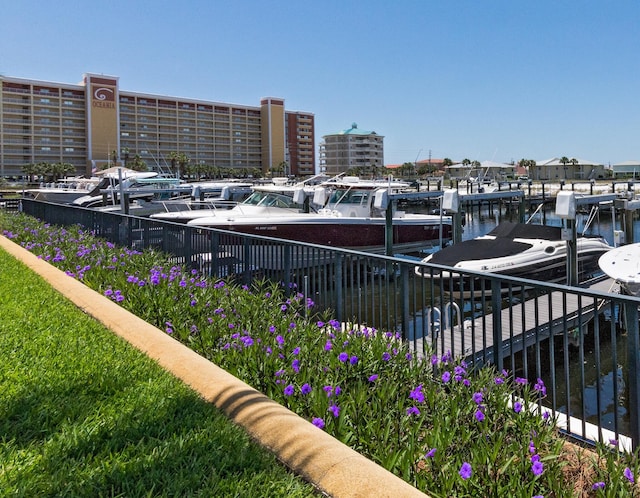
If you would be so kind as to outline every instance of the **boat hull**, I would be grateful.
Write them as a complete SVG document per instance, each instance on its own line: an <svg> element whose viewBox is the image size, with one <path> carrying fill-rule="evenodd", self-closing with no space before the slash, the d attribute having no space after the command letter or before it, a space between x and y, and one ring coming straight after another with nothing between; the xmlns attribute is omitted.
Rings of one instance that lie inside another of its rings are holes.
<svg viewBox="0 0 640 498"><path fill-rule="evenodd" d="M208 224L207 228L213 228L251 235L259 235L320 245L348 248L370 252L385 252L386 228L383 220L370 220L357 223L348 218L342 219L338 218L324 223L312 219L283 221L284 220L256 223L237 221L221 222L217 224ZM394 251L416 251L429 247L440 244L440 224L408 223L408 224L393 224L393 243ZM442 235L445 243L451 238L451 225L444 224L442 228Z"/></svg>

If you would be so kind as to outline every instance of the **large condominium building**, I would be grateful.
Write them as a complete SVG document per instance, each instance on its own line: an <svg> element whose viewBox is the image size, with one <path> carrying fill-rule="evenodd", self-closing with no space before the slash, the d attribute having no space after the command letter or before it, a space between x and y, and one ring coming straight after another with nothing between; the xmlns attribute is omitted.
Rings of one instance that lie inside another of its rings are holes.
<svg viewBox="0 0 640 498"><path fill-rule="evenodd" d="M298 176L313 175L315 170L314 114L306 112L287 111L283 99L268 97L262 99L258 107L139 93L120 90L118 77L93 74L85 74L80 84L65 84L0 76L1 89L0 108L0 176L21 176L23 166L32 163L69 163L75 166L78 174L88 174L109 164L125 165L126 160L139 156L150 170L166 171L170 164L170 157L176 153L187 155L190 164L249 171L258 169L265 173L271 170Z"/></svg>
<svg viewBox="0 0 640 498"><path fill-rule="evenodd" d="M363 172L367 168L380 168L384 166L383 136L379 135L373 131L359 130L354 122L352 127L335 134L322 136L323 140L320 144L320 171L330 175L342 173L354 168L361 168Z"/></svg>

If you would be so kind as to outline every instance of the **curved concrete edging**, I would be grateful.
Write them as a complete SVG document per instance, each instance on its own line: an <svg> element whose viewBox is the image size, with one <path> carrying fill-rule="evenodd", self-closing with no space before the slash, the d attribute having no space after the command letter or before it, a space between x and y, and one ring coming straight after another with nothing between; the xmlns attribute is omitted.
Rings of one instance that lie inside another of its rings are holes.
<svg viewBox="0 0 640 498"><path fill-rule="evenodd" d="M83 284L1 235L0 247L40 275L53 287L85 312L156 361L165 369L184 382L224 412L229 418L242 427L264 447L274 452L279 459L293 471L314 484L322 492L335 497L425 497L426 495L380 466L374 463L326 433L220 368L169 336Z"/></svg>

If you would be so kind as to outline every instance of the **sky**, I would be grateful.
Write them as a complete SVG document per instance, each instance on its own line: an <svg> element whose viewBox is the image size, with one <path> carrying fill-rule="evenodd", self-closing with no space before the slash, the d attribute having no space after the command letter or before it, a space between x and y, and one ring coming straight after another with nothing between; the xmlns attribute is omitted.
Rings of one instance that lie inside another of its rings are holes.
<svg viewBox="0 0 640 498"><path fill-rule="evenodd" d="M181 0L112 0L105 2L2 0L0 14L0 75L65 83L79 83L86 72L120 77L120 90L255 106L266 96L284 98L286 110L307 112L315 114L316 143L357 123L358 128L384 136L385 164L396 164L431 158L507 162L529 159L540 160L565 156L607 164L640 159L640 0L395 0L314 0Z"/></svg>

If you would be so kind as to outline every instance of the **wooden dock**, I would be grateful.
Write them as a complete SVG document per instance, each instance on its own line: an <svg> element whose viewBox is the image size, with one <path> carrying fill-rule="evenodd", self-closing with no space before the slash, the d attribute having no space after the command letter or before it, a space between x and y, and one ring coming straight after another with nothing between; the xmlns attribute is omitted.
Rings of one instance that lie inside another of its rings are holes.
<svg viewBox="0 0 640 498"><path fill-rule="evenodd" d="M561 334L566 331L577 339L580 329L590 322L594 315L595 308L603 304L592 298L579 298L578 294L558 292L543 295L502 309L499 314L487 313L472 320L468 319L460 323L454 312L452 323L447 320L440 321L439 313L433 327L435 335L428 331L427 344L434 344L437 354L441 355L449 352L455 357L464 357L469 362L493 362L496 343L501 350L501 357L505 358L553 335ZM617 292L617 286L612 279L601 279L587 288L604 292ZM419 336L412 340L413 347L418 353L423 352L423 338ZM496 320L500 333L494 335L494 324Z"/></svg>

